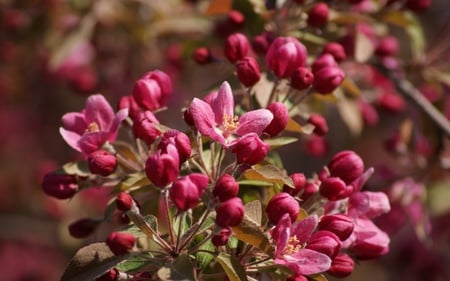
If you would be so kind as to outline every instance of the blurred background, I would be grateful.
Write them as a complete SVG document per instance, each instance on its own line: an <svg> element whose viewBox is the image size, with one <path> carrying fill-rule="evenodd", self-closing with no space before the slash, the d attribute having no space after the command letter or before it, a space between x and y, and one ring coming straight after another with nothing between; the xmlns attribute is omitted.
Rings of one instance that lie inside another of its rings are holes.
<svg viewBox="0 0 450 281"><path fill-rule="evenodd" d="M58 280L73 253L83 244L104 239L108 224L84 241L71 238L66 228L71 222L84 217L101 217L108 200L108 192L99 187L83 191L72 200L60 201L44 195L39 186L43 175L67 162L79 159L80 155L65 144L58 131L62 114L81 110L89 94L102 93L115 108L121 96L130 94L134 81L147 71L159 68L171 76L175 86L168 110L157 115L163 123L182 130L187 128L182 119L182 109L193 96L201 96L224 80L233 79L233 67L225 62L201 66L192 61L192 53L197 47L208 45L219 55L222 51L221 26L228 16L208 8L210 1L152 0L123 1L115 0L0 0L0 281L47 281ZM406 205L401 202L393 203L393 211L384 218L380 218L379 224L392 235L391 252L379 261L361 262L348 280L450 280L450 181L445 173L433 174L433 170L429 170L429 177L438 179L430 185L404 176L416 172L403 170L401 160L387 152L381 140L387 138L397 117L381 115L378 125L364 129L358 137L353 137L332 108L326 111L330 129L327 152L311 161L303 140L280 150L288 172L301 171L308 175L325 165L334 152L344 149L353 149L362 155L368 166L378 167L379 173L368 186L374 190L387 190L396 184L400 190L406 186L411 197ZM430 45L446 42L446 49L450 44L450 0L433 0L429 9L419 15ZM262 19L252 12L251 5L246 1L234 1L233 8L245 14L245 24L237 28L252 36L264 30ZM392 175L393 171L402 180L396 181L394 175L387 185L380 175ZM427 219L410 219L427 213Z"/></svg>

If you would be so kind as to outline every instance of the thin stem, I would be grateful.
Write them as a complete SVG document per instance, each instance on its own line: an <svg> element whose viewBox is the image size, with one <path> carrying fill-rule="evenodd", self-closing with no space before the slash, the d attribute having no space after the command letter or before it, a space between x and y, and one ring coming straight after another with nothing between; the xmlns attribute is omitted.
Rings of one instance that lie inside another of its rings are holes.
<svg viewBox="0 0 450 281"><path fill-rule="evenodd" d="M293 109L294 109L301 103L312 93L312 89L311 88L306 91L307 92L300 93L300 95L295 99L294 100L292 105L289 110L290 113Z"/></svg>
<svg viewBox="0 0 450 281"><path fill-rule="evenodd" d="M245 264L246 268L247 266L250 267L256 265L260 263L261 263L271 260L271 259L272 258L269 257L265 258L261 260L256 261Z"/></svg>
<svg viewBox="0 0 450 281"><path fill-rule="evenodd" d="M291 87L290 87L287 93L284 97L282 101L280 102L284 103L293 95L291 94L295 92L293 88Z"/></svg>
<svg viewBox="0 0 450 281"><path fill-rule="evenodd" d="M222 159L223 155L224 149L221 145L220 147L218 160L217 167L217 171L221 174ZM219 175L216 175L216 179L218 176Z"/></svg>
<svg viewBox="0 0 450 281"><path fill-rule="evenodd" d="M210 234L197 244L193 247L189 249L190 254L191 253L194 253L200 251L199 248L204 244L209 241L214 234L212 231Z"/></svg>
<svg viewBox="0 0 450 281"><path fill-rule="evenodd" d="M179 249L180 250L181 250L188 245L193 238L197 233L197 232L205 221L211 211L212 208L211 203L205 211L202 218L198 224L194 232L193 230L192 233L187 237L185 239L182 243Z"/></svg>
<svg viewBox="0 0 450 281"><path fill-rule="evenodd" d="M182 223L185 218L184 217L186 213L185 212L181 212L183 213L179 214L180 217L179 222L177 236L176 242L175 253L179 253L179 248L181 236L181 233Z"/></svg>
<svg viewBox="0 0 450 281"><path fill-rule="evenodd" d="M162 190L162 194L164 198L164 206L166 214L168 227L169 229L169 235L172 246L175 245L175 236L174 234L172 221L170 213L168 198L168 189L166 188Z"/></svg>
<svg viewBox="0 0 450 281"><path fill-rule="evenodd" d="M212 176L211 180L214 180L216 177L216 172L217 174L216 167L216 166L214 162L215 158L215 144L214 142L210 142L210 146L211 168L211 176Z"/></svg>
<svg viewBox="0 0 450 281"><path fill-rule="evenodd" d="M128 159L124 157L120 154L119 153L115 155L117 159L119 164L123 166L132 171L133 171L137 172L143 170L133 162L128 160Z"/></svg>
<svg viewBox="0 0 450 281"><path fill-rule="evenodd" d="M275 100L277 99L277 91L276 91L278 86L280 83L280 79L278 78L276 78L274 82L274 84L272 88L272 90L270 94L268 102L266 106L270 104Z"/></svg>

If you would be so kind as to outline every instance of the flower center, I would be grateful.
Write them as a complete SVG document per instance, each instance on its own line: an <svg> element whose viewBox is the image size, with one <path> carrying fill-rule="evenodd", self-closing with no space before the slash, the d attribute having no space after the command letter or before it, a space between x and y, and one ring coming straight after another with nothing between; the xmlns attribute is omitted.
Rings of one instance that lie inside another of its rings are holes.
<svg viewBox="0 0 450 281"><path fill-rule="evenodd" d="M223 126L225 130L225 131L232 132L237 129L239 125L238 118L237 116L225 115L223 117Z"/></svg>
<svg viewBox="0 0 450 281"><path fill-rule="evenodd" d="M93 122L89 124L85 131L85 133L98 132L100 131L99 125L95 122Z"/></svg>
<svg viewBox="0 0 450 281"><path fill-rule="evenodd" d="M296 236L296 235L289 237L287 246L285 248L283 252L285 254L290 254L295 253L301 250L302 246Z"/></svg>

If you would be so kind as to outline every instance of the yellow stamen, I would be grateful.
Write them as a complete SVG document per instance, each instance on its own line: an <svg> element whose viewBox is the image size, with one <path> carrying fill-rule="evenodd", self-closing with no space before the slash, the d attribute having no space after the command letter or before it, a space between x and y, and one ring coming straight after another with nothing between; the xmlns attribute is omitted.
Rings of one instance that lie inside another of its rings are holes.
<svg viewBox="0 0 450 281"><path fill-rule="evenodd" d="M226 131L231 132L235 131L238 127L239 125L238 118L237 116L225 115L223 117L223 126L225 130Z"/></svg>
<svg viewBox="0 0 450 281"><path fill-rule="evenodd" d="M287 246L286 247L283 252L285 254L290 254L298 252L302 247L302 246L296 236L295 235L290 237L289 237Z"/></svg>
<svg viewBox="0 0 450 281"><path fill-rule="evenodd" d="M95 122L93 122L89 124L86 130L86 133L95 132L101 131L100 130L99 125Z"/></svg>

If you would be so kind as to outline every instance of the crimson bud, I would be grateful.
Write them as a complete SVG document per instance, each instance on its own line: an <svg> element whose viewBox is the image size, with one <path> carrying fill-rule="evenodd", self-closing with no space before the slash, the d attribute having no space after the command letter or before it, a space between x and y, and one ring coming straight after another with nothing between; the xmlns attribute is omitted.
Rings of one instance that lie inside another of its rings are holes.
<svg viewBox="0 0 450 281"><path fill-rule="evenodd" d="M252 57L246 57L241 60L239 60L236 64L236 68L237 76L239 80L244 86L249 87L250 87L256 84L260 79L260 69L258 63L256 59Z"/></svg>
<svg viewBox="0 0 450 281"><path fill-rule="evenodd" d="M238 164L244 163L249 165L253 165L258 163L264 159L268 152L270 146L262 141L256 134L251 133L244 136L235 144L234 144L232 148L232 152L236 154L236 160Z"/></svg>
<svg viewBox="0 0 450 281"><path fill-rule="evenodd" d="M279 102L274 102L267 106L267 109L273 114L273 118L271 122L264 130L264 132L271 136L273 136L277 135L282 132L285 128L288 122L289 117L288 115L288 111L286 107L283 103Z"/></svg>
<svg viewBox="0 0 450 281"><path fill-rule="evenodd" d="M235 197L219 204L216 209L216 224L220 227L231 227L236 226L240 224L244 216L244 207L242 201L239 197Z"/></svg>
<svg viewBox="0 0 450 281"><path fill-rule="evenodd" d="M341 278L349 276L353 271L354 269L354 262L352 258L349 255L345 254L338 254L332 261L330 269L326 272L333 276Z"/></svg>
<svg viewBox="0 0 450 281"><path fill-rule="evenodd" d="M219 233L215 234L211 239L212 244L216 246L216 247L225 245L228 241L229 238L231 234L231 230L229 227L225 227L220 230Z"/></svg>
<svg viewBox="0 0 450 281"><path fill-rule="evenodd" d="M258 35L253 38L252 43L253 50L257 53L262 55L266 54L266 53L270 46L273 41L273 38L271 34L269 33L263 33Z"/></svg>
<svg viewBox="0 0 450 281"><path fill-rule="evenodd" d="M167 74L162 71L158 70L154 70L146 73L140 79L135 82L132 94L136 102L141 106L147 110L151 110L152 111L160 108L166 105L172 92L172 83L170 78Z"/></svg>
<svg viewBox="0 0 450 281"><path fill-rule="evenodd" d="M44 192L48 195L54 197L58 199L67 199L72 197L78 190L77 178L73 175L64 175L49 173L44 176L41 186Z"/></svg>
<svg viewBox="0 0 450 281"><path fill-rule="evenodd" d="M266 63L269 69L277 76L281 78L286 78L291 76L295 69L301 66L306 66L307 52L306 47L295 38L293 37L277 37L274 41L270 46L267 52L266 57Z"/></svg>
<svg viewBox="0 0 450 281"><path fill-rule="evenodd" d="M334 155L328 165L329 172L331 177L338 177L342 179L346 184L350 184L362 175L364 171L364 165L363 161L360 156L353 151L346 150L348 151L342 151Z"/></svg>
<svg viewBox="0 0 450 281"><path fill-rule="evenodd" d="M347 184L340 178L336 177L330 177L323 180L319 188L320 194L324 197L331 201L335 201L343 199L349 197L353 191L353 186L349 185L345 185Z"/></svg>
<svg viewBox="0 0 450 281"><path fill-rule="evenodd" d="M285 214L289 214L291 221L295 221L300 211L300 206L296 199L286 192L282 192L272 197L268 204L266 208L266 212L268 216L269 221L274 224L277 224L280 218Z"/></svg>
<svg viewBox="0 0 450 281"><path fill-rule="evenodd" d="M316 91L322 94L326 94L330 93L335 90L339 86L340 86L343 81L345 77L345 73L338 67L325 67L313 74L315 79L313 85Z"/></svg>
<svg viewBox="0 0 450 281"><path fill-rule="evenodd" d="M128 193L124 192L120 192L117 196L116 201L116 205L117 209L124 212L128 211L132 208L134 201L133 199Z"/></svg>
<svg viewBox="0 0 450 281"><path fill-rule="evenodd" d="M321 115L317 114L311 114L308 120L308 122L315 126L314 131L313 131L315 134L323 136L324 135L328 132L328 127L326 119Z"/></svg>
<svg viewBox="0 0 450 281"><path fill-rule="evenodd" d="M168 145L167 149L167 153L163 153L159 150L148 158L145 165L145 173L152 183L158 187L163 188L173 181L178 177L180 164L179 159L178 152L174 145Z"/></svg>
<svg viewBox="0 0 450 281"><path fill-rule="evenodd" d="M326 67L337 67L338 65L335 59L332 54L328 53L324 53L314 60L314 61L311 66L312 72L315 74L320 70Z"/></svg>
<svg viewBox="0 0 450 281"><path fill-rule="evenodd" d="M200 47L196 49L195 50L192 55L193 60L197 63L201 65L207 64L213 62L214 60L212 55L209 49L205 47Z"/></svg>
<svg viewBox="0 0 450 281"><path fill-rule="evenodd" d="M283 186L283 192L285 192L293 196L296 196L300 191L301 190L305 188L306 182L306 178L304 174L302 173L295 173L291 175L290 176L290 177L294 184L294 188L292 188L286 185Z"/></svg>
<svg viewBox="0 0 450 281"><path fill-rule="evenodd" d="M206 175L199 173L192 173L177 180L173 183L171 189L170 187L169 194L171 199L179 211L185 211L189 209L193 208L197 205L200 198L203 194L208 184L208 178Z"/></svg>
<svg viewBox="0 0 450 281"><path fill-rule="evenodd" d="M396 38L392 36L386 36L379 41L377 46L375 50L375 54L382 57L387 56L394 56L398 51L399 47L397 38Z"/></svg>
<svg viewBox="0 0 450 281"><path fill-rule="evenodd" d="M112 174L116 169L118 164L116 157L108 152L104 150L98 150L89 154L87 159L88 163L88 167L91 173L103 176L108 176Z"/></svg>
<svg viewBox="0 0 450 281"><path fill-rule="evenodd" d="M112 232L108 237L106 241L106 243L110 250L116 255L123 255L129 252L133 247L135 243L135 237L131 234L123 232Z"/></svg>
<svg viewBox="0 0 450 281"><path fill-rule="evenodd" d="M98 220L96 220L88 218L84 218L76 221L70 224L68 227L69 232L72 237L77 238L84 238L88 236L94 232L100 223Z"/></svg>
<svg viewBox="0 0 450 281"><path fill-rule="evenodd" d="M234 177L228 174L223 174L217 181L213 190L213 193L214 197L218 197L219 201L222 202L237 196L239 191L239 185L236 181Z"/></svg>
<svg viewBox="0 0 450 281"><path fill-rule="evenodd" d="M326 138L322 136L316 135L314 134L309 137L306 141L305 146L306 152L310 155L316 157L322 157L326 155L328 153L329 149L329 144Z"/></svg>
<svg viewBox="0 0 450 281"><path fill-rule="evenodd" d="M354 224L352 219L348 215L344 214L336 214L332 215L326 215L322 217L318 225L318 230L326 230L331 232L337 235L341 241L346 240L352 233L354 228Z"/></svg>
<svg viewBox="0 0 450 281"><path fill-rule="evenodd" d="M116 268L113 268L111 269L99 277L94 280L96 281L115 281L119 280L120 273L119 272Z"/></svg>
<svg viewBox="0 0 450 281"><path fill-rule="evenodd" d="M146 111L141 113L140 113L133 123L132 128L133 133L135 137L140 139L144 141L147 145L151 145L161 134L160 130L154 125L159 123L159 122L151 111Z"/></svg>
<svg viewBox="0 0 450 281"><path fill-rule="evenodd" d="M129 95L131 96L122 96L119 101L117 108L119 110L126 108L129 110L129 116L133 119L137 118L141 110L140 110L139 106L134 99L133 96Z"/></svg>
<svg viewBox="0 0 450 281"><path fill-rule="evenodd" d="M314 76L313 74L308 68L304 67L298 67L298 68L294 70L291 76L291 79L290 84L292 88L299 90L303 90L307 88L312 84L314 80Z"/></svg>
<svg viewBox="0 0 450 281"><path fill-rule="evenodd" d="M320 230L314 233L313 233L307 244L306 248L320 252L332 258L336 257L340 250L341 246L341 242L337 236L333 232L322 230Z"/></svg>
<svg viewBox="0 0 450 281"><path fill-rule="evenodd" d="M236 33L229 35L226 40L224 46L224 53L230 62L234 63L242 59L247 56L249 49L249 43L247 38L244 34L240 33Z"/></svg>
<svg viewBox="0 0 450 281"><path fill-rule="evenodd" d="M315 27L320 27L326 24L328 20L329 14L329 9L327 4L323 3L316 3L311 9L308 13L308 17L307 21L308 25Z"/></svg>
<svg viewBox="0 0 450 281"><path fill-rule="evenodd" d="M328 42L324 47L323 54L327 53L332 55L336 62L338 62L338 63L346 59L346 54L344 48L341 44L334 42Z"/></svg>
<svg viewBox="0 0 450 281"><path fill-rule="evenodd" d="M174 145L178 152L180 159L180 163L184 162L190 157L192 149L191 148L191 143L189 137L184 133L174 129L171 129L164 133L158 146L158 148L162 150L162 152L167 153L167 146L170 144Z"/></svg>

